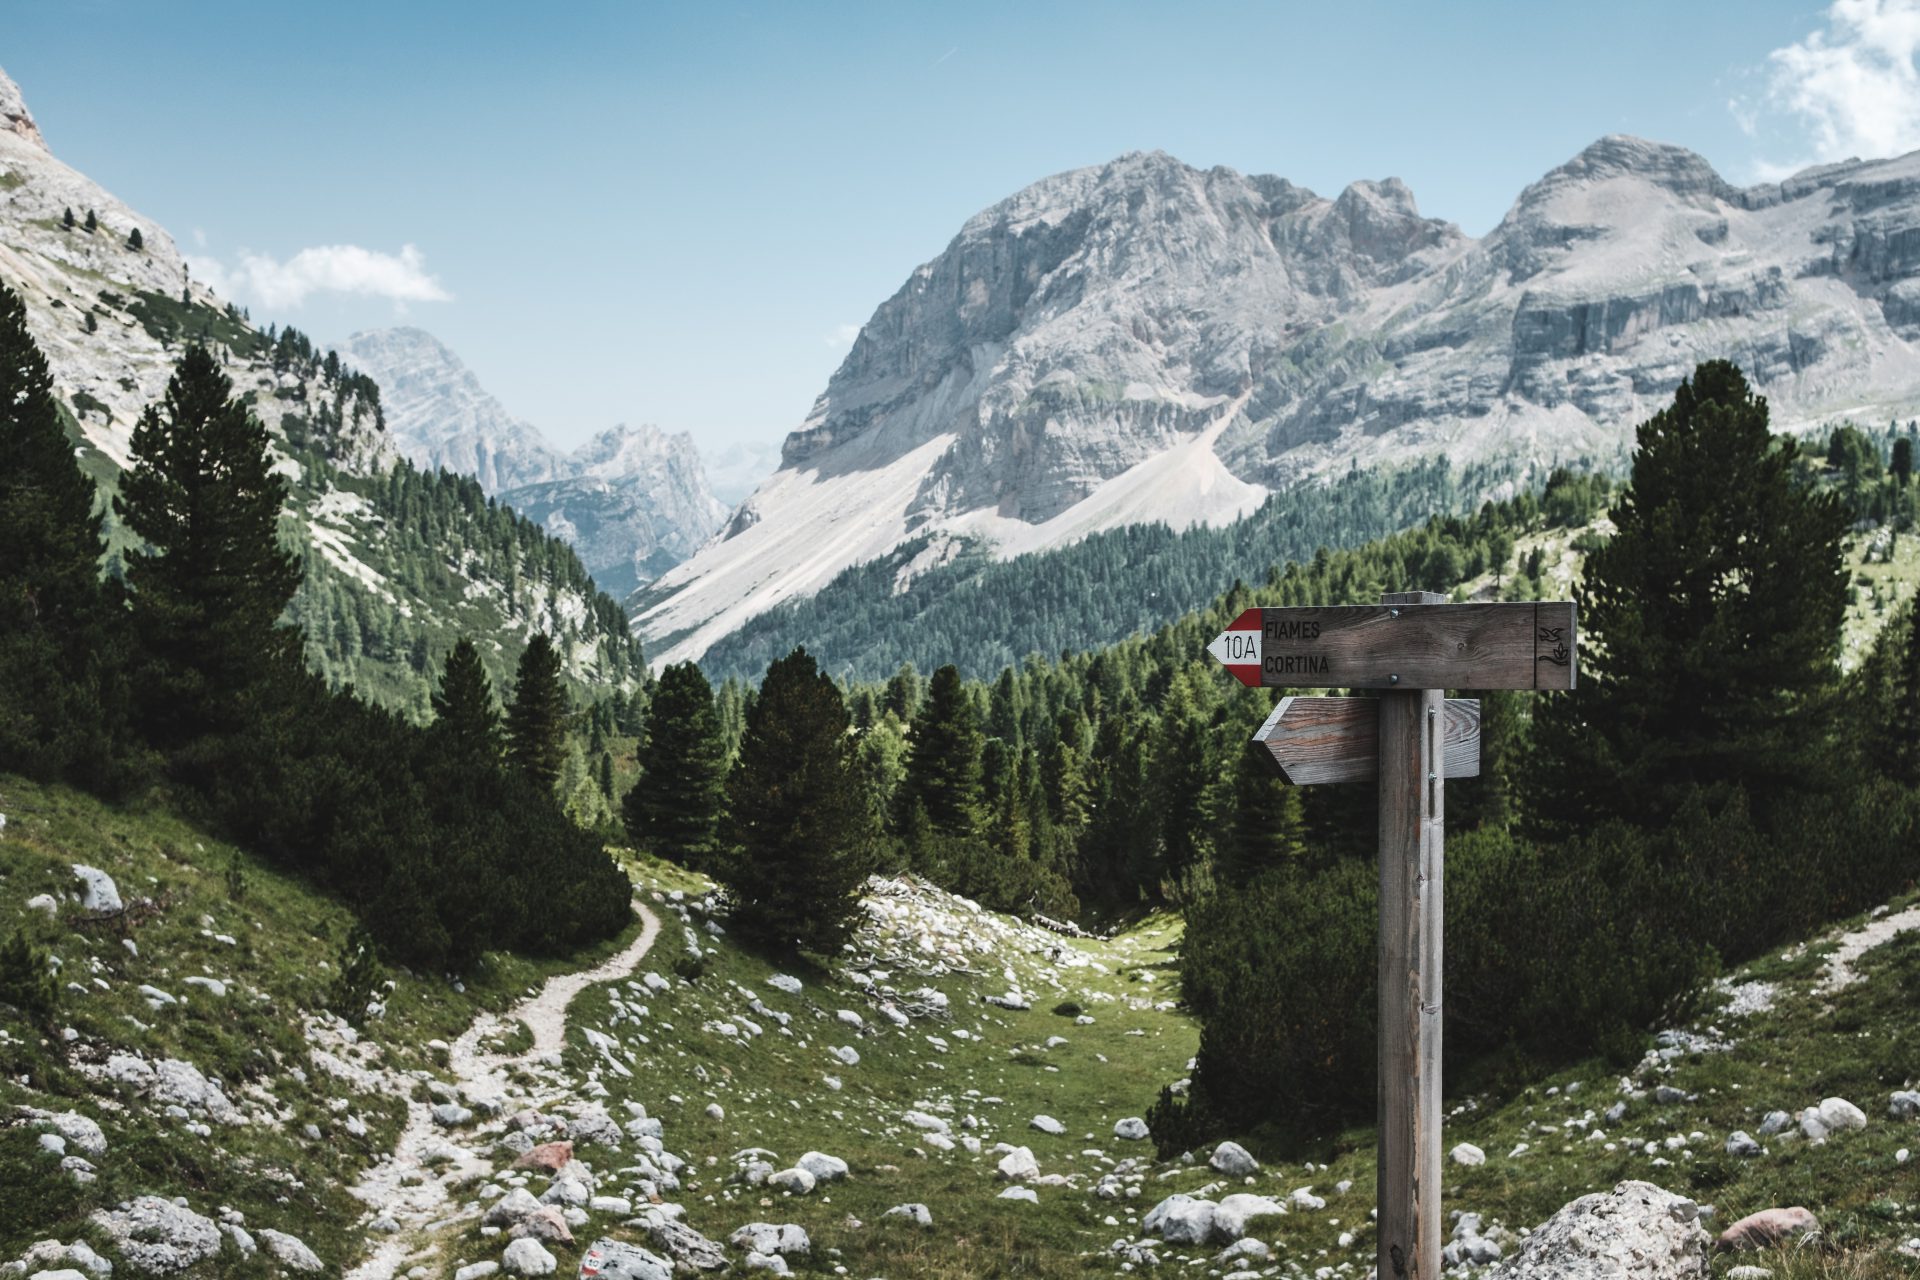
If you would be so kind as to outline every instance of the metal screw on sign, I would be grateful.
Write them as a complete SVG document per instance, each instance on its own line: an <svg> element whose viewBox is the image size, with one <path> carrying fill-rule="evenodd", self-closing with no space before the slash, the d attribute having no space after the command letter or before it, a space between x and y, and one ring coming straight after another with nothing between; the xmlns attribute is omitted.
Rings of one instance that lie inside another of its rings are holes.
<svg viewBox="0 0 1920 1280"><path fill-rule="evenodd" d="M1572 602L1448 604L1435 592L1390 593L1380 606L1248 609L1207 648L1235 677L1251 687L1379 689L1380 698L1285 697L1255 735L1286 780L1297 785L1377 780L1379 800L1378 1280L1437 1280L1441 1273L1441 986L1444 817L1443 778L1475 777L1479 773L1480 706L1477 700L1443 698L1445 688L1565 691L1575 688L1577 631Z"/></svg>

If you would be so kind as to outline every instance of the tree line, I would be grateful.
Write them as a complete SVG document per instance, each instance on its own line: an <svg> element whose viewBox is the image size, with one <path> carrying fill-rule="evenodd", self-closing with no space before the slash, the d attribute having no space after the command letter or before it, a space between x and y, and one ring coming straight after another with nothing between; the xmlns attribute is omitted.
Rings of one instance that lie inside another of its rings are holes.
<svg viewBox="0 0 1920 1280"><path fill-rule="evenodd" d="M187 345L163 396L136 423L113 511L133 543L103 576L102 512L63 427L45 360L30 336L19 297L0 289L0 541L10 552L0 564L0 769L76 783L113 798L138 795L157 782L224 834L302 873L349 903L387 954L412 964L460 969L494 947L560 953L619 930L629 918L627 882L596 837L567 819L553 791L553 763L566 728L558 657L544 633L525 646L504 736L476 727L473 647L453 650L440 689L458 711L423 727L327 684L304 665L302 631L280 621L302 582L302 564L280 539L288 483L273 464L266 434L205 345Z"/></svg>

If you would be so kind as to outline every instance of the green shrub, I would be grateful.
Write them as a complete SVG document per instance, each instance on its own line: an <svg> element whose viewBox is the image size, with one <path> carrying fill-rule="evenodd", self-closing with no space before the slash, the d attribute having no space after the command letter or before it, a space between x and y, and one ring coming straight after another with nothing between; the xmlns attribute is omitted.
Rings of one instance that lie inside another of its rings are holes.
<svg viewBox="0 0 1920 1280"><path fill-rule="evenodd" d="M369 1004L380 994L386 980L386 973L379 960L373 939L364 927L355 925L338 953L336 973L329 996L328 1007L354 1025L360 1025L366 1018Z"/></svg>
<svg viewBox="0 0 1920 1280"><path fill-rule="evenodd" d="M12 1005L39 1025L51 1025L58 1006L60 989L45 949L30 943L23 929L16 929L10 938L0 946L0 1004Z"/></svg>

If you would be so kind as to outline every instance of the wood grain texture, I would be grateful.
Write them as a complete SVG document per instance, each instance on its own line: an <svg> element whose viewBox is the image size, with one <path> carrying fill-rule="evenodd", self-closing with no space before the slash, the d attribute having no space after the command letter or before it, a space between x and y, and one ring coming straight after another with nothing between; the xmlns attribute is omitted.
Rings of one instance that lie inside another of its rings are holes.
<svg viewBox="0 0 1920 1280"><path fill-rule="evenodd" d="M1441 776L1443 700L1437 689L1388 693L1379 698L1379 813L1378 1276L1383 1280L1439 1280L1441 1258L1441 1018L1444 782Z"/></svg>
<svg viewBox="0 0 1920 1280"><path fill-rule="evenodd" d="M1262 610L1261 683L1267 687L1398 689L1496 689L1567 690L1574 687L1577 669L1577 628L1573 602L1433 603L1389 598L1387 604L1362 606L1266 608Z"/></svg>
<svg viewBox="0 0 1920 1280"><path fill-rule="evenodd" d="M1283 779L1296 786L1370 781L1378 777L1379 698L1310 697L1284 698L1252 738L1268 752ZM1445 699L1443 711L1444 777L1461 778L1478 776L1480 765L1480 704L1477 699Z"/></svg>

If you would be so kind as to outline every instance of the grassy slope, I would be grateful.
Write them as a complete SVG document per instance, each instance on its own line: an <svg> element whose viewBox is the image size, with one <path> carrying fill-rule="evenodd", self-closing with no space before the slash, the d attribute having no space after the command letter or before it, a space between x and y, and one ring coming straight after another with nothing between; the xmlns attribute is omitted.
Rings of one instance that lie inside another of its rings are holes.
<svg viewBox="0 0 1920 1280"><path fill-rule="evenodd" d="M986 941L959 972L920 977L901 958L926 955L913 937L865 935L858 958L903 991L930 984L949 995L951 1016L893 1029L845 978L798 970L806 988L792 997L766 985L775 967L727 938L696 934L712 955L702 976L653 995L624 984L590 989L571 1010L566 1064L575 1077L598 1074L612 1108L631 1097L665 1122L668 1146L688 1157L688 1221L718 1239L748 1220L797 1221L813 1233L815 1270L865 1276L1074 1276L1114 1271L1108 1249L1165 1193L1252 1190L1279 1196L1308 1185L1329 1204L1261 1224L1285 1274L1362 1274L1370 1265L1372 1133L1362 1127L1313 1152L1272 1153L1251 1187L1228 1187L1202 1164L1154 1164L1133 1180L1137 1194L1106 1202L1090 1192L1112 1161L1152 1152L1111 1137L1114 1120L1140 1114L1162 1084L1185 1074L1195 1029L1170 1001L1179 921L1161 916L1111 940L1067 942L931 899L937 938ZM256 1226L293 1230L336 1267L351 1260L360 1208L341 1190L394 1136L398 1100L358 1095L310 1070L304 1085L290 1069L305 1061L300 1012L322 1004L343 912L298 884L157 810L118 811L71 792L0 777L0 922L24 922L66 962L66 977L102 978L109 990L69 996L59 1024L77 1030L74 1061L120 1046L193 1060L247 1106L252 1084L269 1088L290 1121L193 1135L155 1112L92 1093L58 1054L0 1015L0 1187L0 1261L39 1238L89 1236L88 1211L138 1193L184 1195L202 1213L229 1203ZM1586 1062L1511 1096L1453 1096L1446 1142L1474 1141L1490 1156L1482 1168L1448 1167L1447 1204L1511 1226L1536 1223L1573 1196L1640 1176L1718 1206L1720 1223L1769 1204L1806 1203L1820 1214L1838 1254L1804 1253L1775 1260L1776 1275L1917 1276L1920 1264L1893 1249L1920 1232L1920 1164L1895 1165L1896 1148L1920 1149L1920 1125L1886 1118L1886 1095L1920 1075L1920 933L1867 954L1868 981L1825 1003L1807 996L1825 947L1798 948L1752 967L1781 990L1773 1010L1737 1020L1720 1017L1710 996L1697 1025L1717 1025L1738 1043L1732 1052L1685 1055L1634 1084L1670 1083L1698 1096L1691 1104L1634 1103L1620 1126L1600 1116L1619 1096L1620 1067ZM371 1029L392 1062L429 1072L439 1064L426 1041L451 1039L478 1008L506 1006L546 972L592 962L587 956L559 966L496 958L462 995L443 980L399 976L388 1018ZM141 955L130 955L114 932L23 911L27 897L68 887L70 861L97 864L162 908L129 927ZM101 1121L111 1144L97 1184L79 1188L48 1172L31 1128L3 1127L15 1104L79 1109ZM1869 1127L1819 1146L1775 1138L1754 1162L1724 1155L1725 1134L1838 1093L1868 1112ZM733 1153L756 1145L778 1151L783 1166L811 1148L846 1158L852 1178L800 1199L729 1183ZM1037 1206L999 1200L993 1143L1031 1146L1044 1172L1076 1175L1076 1186L1040 1186ZM935 1112L985 1142L982 1155L935 1150L903 1121L911 1108ZM688 926L664 913L664 932L642 969L671 975L689 947ZM500 1243L453 1226L442 1260L497 1258ZM625 1039L632 1077L615 1074L583 1036L592 1027ZM890 1205L918 1201L932 1208L931 1231L880 1217ZM1009 971L1035 1007L1016 1013L981 1002L1009 985ZM340 1097L371 1126L366 1139L347 1137L327 1100ZM656 865L640 876L657 889L700 890L698 880ZM156 1014L133 988L145 982L190 998ZM741 987L792 1018L792 1037L749 1009ZM229 1248L204 1274L266 1274ZM759 1038L728 1037L707 1024L748 1017L763 1025ZM230 982L224 1001L180 985L199 972ZM247 888L239 903L229 899L225 871L237 856ZM1066 1123L1059 1138L1027 1128L1040 1111ZM834 1018L840 1008L860 1012L869 1029L858 1034ZM1089 1026L1051 1010L1069 999L1095 1019ZM859 1065L841 1065L826 1050L847 1044L860 1051ZM1066 966L1045 952L1064 944L1089 963ZM639 1233L602 1222L580 1240ZM615 1022L614 998L649 1012ZM299 1136L306 1122L322 1128L321 1143ZM1667 1138L1703 1134L1672 1150Z"/></svg>
<svg viewBox="0 0 1920 1280"><path fill-rule="evenodd" d="M79 793L0 775L0 934L20 926L63 961L61 978L90 987L85 995L64 990L58 1025L79 1035L64 1052L0 1008L0 1184L0 1261L39 1238L87 1235L86 1214L136 1194L184 1195L203 1214L222 1203L242 1210L250 1225L282 1228L302 1237L330 1264L339 1264L359 1239L346 1231L363 1210L342 1188L394 1139L404 1109L395 1098L356 1094L308 1064L302 1022L305 1013L323 1008L348 914L300 882L153 806L119 810ZM443 978L397 974L386 1017L369 1028L388 1064L429 1070L437 1056L426 1042L452 1039L481 1008L503 1008L546 974L585 965L625 944L628 934L573 960L538 962L491 954L460 992ZM287 1123L215 1128L210 1138L195 1137L157 1111L93 1092L74 1064L105 1059L113 1049L185 1059L222 1082L235 1103L247 1107L254 1087L269 1089ZM31 1127L7 1127L17 1105L79 1110L101 1122L110 1146L97 1183L80 1188L52 1173ZM57 921L22 906L31 897L73 889L75 862L99 867L113 876L124 898L151 897L159 909L131 912L125 926L79 924L69 902ZM263 1263L243 1261L230 1247L212 1267L215 1274L264 1274ZM136 989L146 983L181 998L181 1004L156 1012ZM218 999L181 981L198 974L227 982L228 996ZM360 1115L370 1131L357 1139L342 1128L345 1114ZM228 870L237 864L245 887L240 901L229 897ZM308 1122L322 1129L323 1142L301 1136ZM327 1103L343 1097L350 1107L336 1114Z"/></svg>

